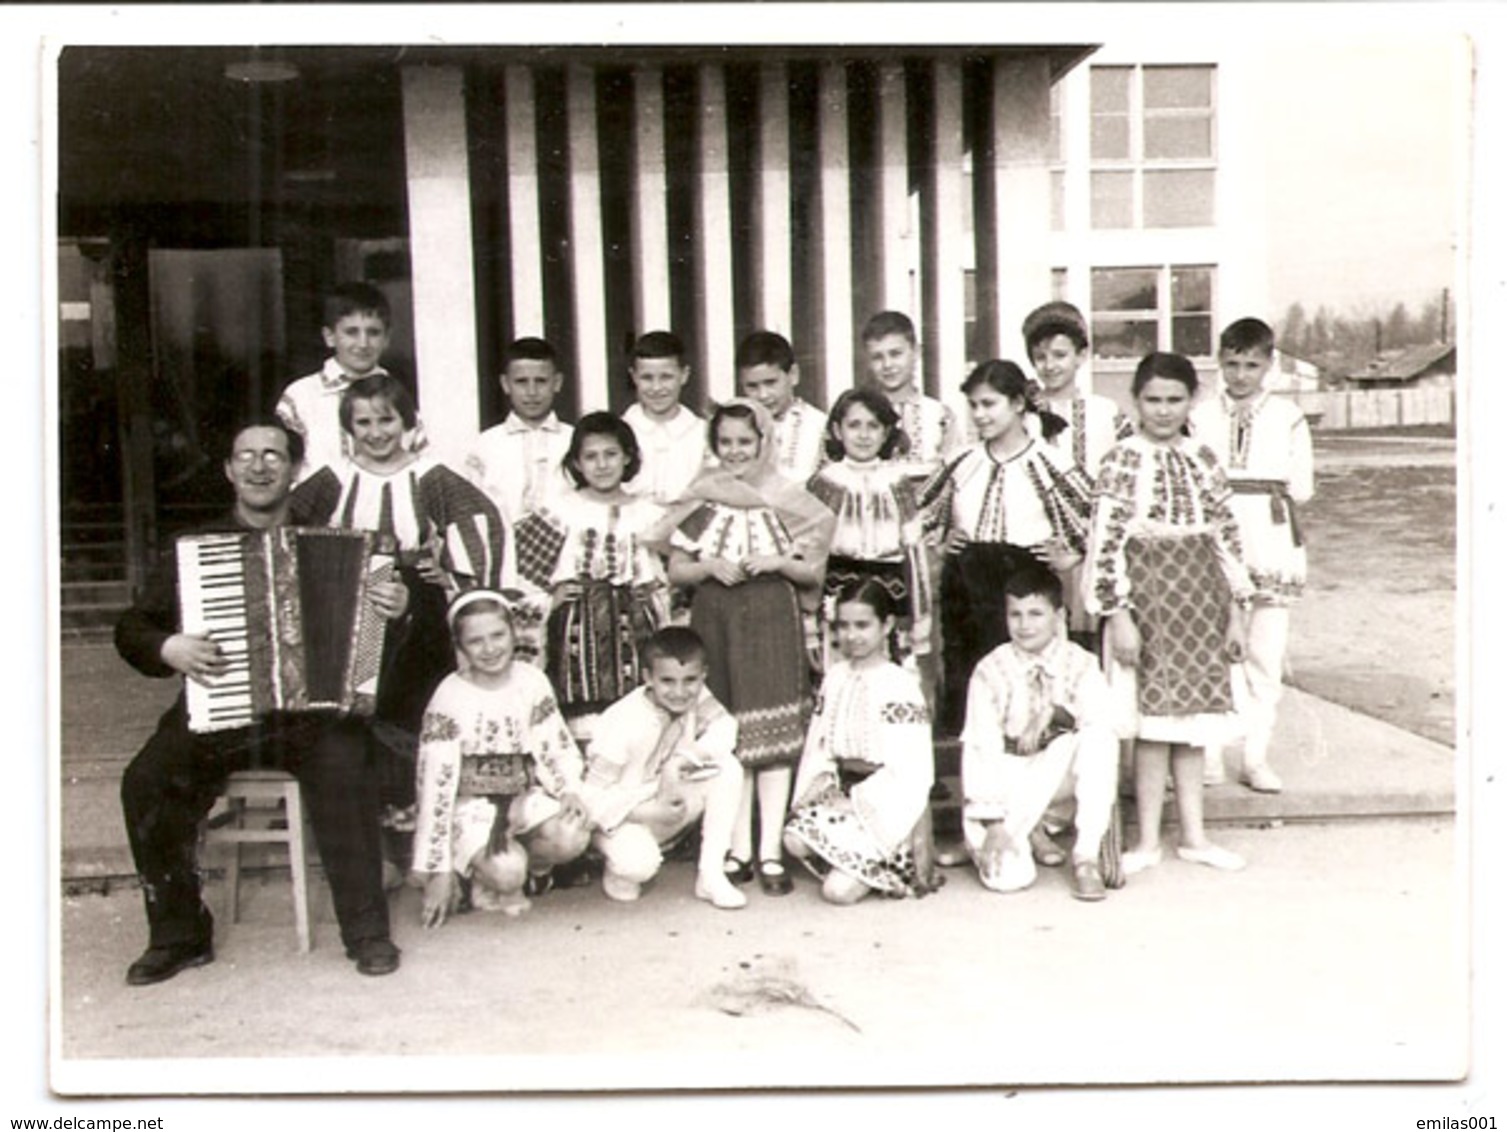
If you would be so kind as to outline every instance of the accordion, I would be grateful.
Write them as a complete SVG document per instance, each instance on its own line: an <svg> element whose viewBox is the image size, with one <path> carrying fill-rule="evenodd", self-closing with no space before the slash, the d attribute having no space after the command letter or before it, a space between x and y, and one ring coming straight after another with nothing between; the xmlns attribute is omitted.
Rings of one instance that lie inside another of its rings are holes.
<svg viewBox="0 0 1507 1132"><path fill-rule="evenodd" d="M368 600L371 585L393 578L392 556L376 552L376 534L321 528L280 527L267 530L181 536L176 546L183 631L207 633L231 661L228 670L207 684L185 681L190 731L207 732L247 726L268 713L330 710L368 714L373 710L387 623Z"/></svg>

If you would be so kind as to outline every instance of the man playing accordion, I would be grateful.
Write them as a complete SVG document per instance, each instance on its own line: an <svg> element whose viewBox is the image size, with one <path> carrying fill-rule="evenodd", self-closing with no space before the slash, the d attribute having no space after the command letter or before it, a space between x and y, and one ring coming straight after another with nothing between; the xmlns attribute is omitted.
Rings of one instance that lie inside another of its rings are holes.
<svg viewBox="0 0 1507 1132"><path fill-rule="evenodd" d="M299 779L347 953L362 975L386 975L399 968L399 952L391 941L382 876L378 787L365 720L340 711L270 712L243 726L200 733L189 730L186 696L181 694L122 776L122 805L134 862L141 878L150 933L147 951L127 969L129 985L152 984L213 960L212 917L202 901L196 854L198 828L231 772L253 766L284 768ZM145 675L208 682L223 674L232 662L207 633L184 631L181 621L177 556L170 550L117 624L114 639L120 656ZM235 492L235 505L228 516L194 533L270 530L288 523L288 493L303 458L303 439L274 418L247 424L236 433L223 469ZM404 616L409 592L400 581L372 583L369 600L388 621Z"/></svg>

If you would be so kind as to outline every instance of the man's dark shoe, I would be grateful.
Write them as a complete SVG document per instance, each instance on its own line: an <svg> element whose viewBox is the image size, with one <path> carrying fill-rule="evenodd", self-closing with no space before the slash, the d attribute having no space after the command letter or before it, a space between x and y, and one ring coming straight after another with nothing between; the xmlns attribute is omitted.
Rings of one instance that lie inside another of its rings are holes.
<svg viewBox="0 0 1507 1132"><path fill-rule="evenodd" d="M347 957L355 961L357 971L363 975L376 976L391 974L400 967L400 951L388 938L374 938L361 940L346 949Z"/></svg>
<svg viewBox="0 0 1507 1132"><path fill-rule="evenodd" d="M206 965L214 960L212 942L207 940L193 943L151 947L147 949L139 959L129 966L126 977L127 985L138 986L151 985L171 978L185 969Z"/></svg>

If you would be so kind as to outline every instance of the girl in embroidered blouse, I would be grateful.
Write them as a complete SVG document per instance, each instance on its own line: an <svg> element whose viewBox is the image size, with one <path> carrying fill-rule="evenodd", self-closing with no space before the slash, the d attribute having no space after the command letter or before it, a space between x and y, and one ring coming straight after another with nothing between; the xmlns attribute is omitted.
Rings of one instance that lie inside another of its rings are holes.
<svg viewBox="0 0 1507 1132"><path fill-rule="evenodd" d="M928 533L941 539L943 555L940 589L943 685L938 713L940 734L956 737L963 727L969 678L977 661L1008 638L1004 605L1004 582L1025 564L1044 563L1062 576L1082 560L1090 506L1091 486L1082 469L1047 443L1066 423L1035 406L1033 387L1019 367L1010 361L992 360L979 365L962 385L979 441L945 465L921 492ZM1029 427L1028 417L1040 419Z"/></svg>
<svg viewBox="0 0 1507 1132"><path fill-rule="evenodd" d="M1129 875L1161 862L1160 826L1169 762L1177 799L1182 859L1222 869L1243 868L1241 856L1208 841L1203 822L1203 758L1200 748L1226 733L1233 708L1230 666L1244 654L1245 614L1252 587L1242 560L1239 531L1229 507L1230 490L1213 451L1188 437L1186 425L1198 381L1192 362L1177 354L1153 353L1139 363L1131 386L1139 416L1139 434L1116 445L1104 458L1096 491L1087 570L1091 608L1104 616L1110 689L1119 706L1123 735L1135 738L1135 774L1139 839L1122 862Z"/></svg>
<svg viewBox="0 0 1507 1132"><path fill-rule="evenodd" d="M642 467L642 457L631 427L612 413L594 412L584 415L575 427L563 465L577 489L554 504L562 543L549 578L551 606L547 624L546 670L559 696L562 710L579 742L588 742L596 715L640 684L641 648L669 618L668 587L661 559L647 545L645 537L662 515L661 509L646 498L630 496L623 487Z"/></svg>
<svg viewBox="0 0 1507 1132"><path fill-rule="evenodd" d="M821 624L823 670L840 658L831 628L836 594L852 583L872 578L886 590L897 613L887 645L888 658L897 663L914 665L931 653L931 587L923 537L922 518L911 479L893 458L909 441L899 426L899 417L887 398L875 390L863 388L842 392L828 416L825 449L830 461L807 482L808 491L836 515L826 570Z"/></svg>
<svg viewBox="0 0 1507 1132"><path fill-rule="evenodd" d="M786 895L792 886L780 856L793 767L800 755L811 701L804 619L819 603L833 515L801 486L785 479L776 471L773 421L766 409L740 397L717 407L709 426L709 442L720 465L701 471L658 529L669 556L668 577L673 584L694 587L689 621L708 647L707 689L736 716L739 734L738 757L748 771L726 871L737 884L752 879L754 797L759 809L758 872L761 888L770 895Z"/></svg>
<svg viewBox="0 0 1507 1132"><path fill-rule="evenodd" d="M831 903L849 905L876 891L892 896L923 895L936 885L918 874L917 851L924 856L929 832L926 809L933 778L929 715L916 676L888 659L888 642L895 625L894 606L887 587L873 577L849 581L836 596L835 635L843 657L826 672L814 718L809 729L796 780L794 812L786 828L785 848L823 877L822 896Z"/></svg>
<svg viewBox="0 0 1507 1132"><path fill-rule="evenodd" d="M548 679L534 666L515 663L513 628L507 604L499 593L475 589L457 599L449 611L460 670L441 681L425 712L417 766L418 811L414 868L424 890L421 923L436 928L461 905L462 880L469 879L471 907L517 916L530 907L523 892L530 873L541 874L582 854L589 843L591 827L582 793L583 760L556 705Z"/></svg>
<svg viewBox="0 0 1507 1132"><path fill-rule="evenodd" d="M405 865L407 835L411 829L414 753L425 707L440 681L454 668L454 654L446 621L446 602L464 589L513 585L512 546L509 528L494 503L468 480L439 461L428 449L416 450L417 410L411 394L398 379L384 372L353 383L340 395L339 422L350 441L350 459L317 469L294 489L289 509L297 522L373 531L396 553L399 574L412 596L407 621L388 634L375 710L376 731L387 756L382 759L384 825L397 841L388 851L400 868Z"/></svg>
<svg viewBox="0 0 1507 1132"><path fill-rule="evenodd" d="M341 395L339 421L353 443L349 462L322 467L294 489L292 512L305 523L379 532L396 550L400 572L414 597L409 624L388 666L399 679L384 680L378 704L378 716L415 734L429 695L454 663L445 617L446 602L463 590L478 587L495 588L514 585L509 531L498 509L482 491L426 451L413 451L411 439L418 420L414 401L402 382L385 373L356 382Z"/></svg>

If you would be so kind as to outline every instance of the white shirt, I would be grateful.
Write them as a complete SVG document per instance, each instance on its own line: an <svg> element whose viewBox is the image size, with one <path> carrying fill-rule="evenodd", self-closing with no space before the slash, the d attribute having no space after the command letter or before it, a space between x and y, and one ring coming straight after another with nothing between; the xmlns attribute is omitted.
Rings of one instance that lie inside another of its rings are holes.
<svg viewBox="0 0 1507 1132"><path fill-rule="evenodd" d="M516 525L521 518L551 505L575 486L561 464L570 446L572 431L552 412L537 425L529 424L512 412L499 424L482 432L465 458L463 468L465 475L493 500L510 524Z"/></svg>
<svg viewBox="0 0 1507 1132"><path fill-rule="evenodd" d="M636 403L624 412L622 418L633 430L643 456L643 466L638 475L623 485L625 491L633 495L645 497L663 506L678 501L708 458L704 419L682 405L668 421L653 420Z"/></svg>
<svg viewBox="0 0 1507 1132"><path fill-rule="evenodd" d="M822 462L824 441L826 434L826 415L813 406L799 399L794 399L784 415L775 420L776 462L778 470L788 478L803 484L815 473Z"/></svg>

